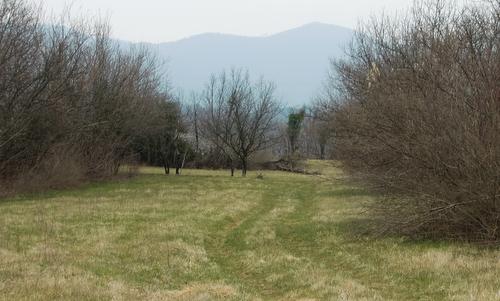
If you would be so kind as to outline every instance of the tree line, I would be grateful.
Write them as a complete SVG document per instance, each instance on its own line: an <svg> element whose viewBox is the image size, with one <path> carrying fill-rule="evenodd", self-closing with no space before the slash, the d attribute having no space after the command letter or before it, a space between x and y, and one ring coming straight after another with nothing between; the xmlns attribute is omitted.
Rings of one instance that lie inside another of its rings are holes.
<svg viewBox="0 0 500 301"><path fill-rule="evenodd" d="M32 188L71 185L85 180L106 178L117 174L123 165L132 166L138 163L163 166L167 175L173 167L178 175L188 161L221 160L223 167L240 168L246 176L250 157L257 152L269 146L274 137L272 130L281 107L275 96L273 83L262 80L253 82L246 71L237 69L210 78L205 89L195 100L194 110L170 92L165 75L161 71L162 62L144 48L125 49L110 38L110 28L106 22L91 22L63 16L58 19L47 19L43 14L43 6L36 6L25 0L0 0L0 191L5 192L17 188L28 190ZM196 137L193 144L190 130L194 125Z"/></svg>
<svg viewBox="0 0 500 301"><path fill-rule="evenodd" d="M169 94L157 60L144 49L121 50L110 38L108 24L101 22L94 23L63 17L49 22L42 16L43 7L38 7L21 0L1 0L0 5L0 182L4 192L11 186L31 186L37 183L48 186L89 179L98 179L116 174L123 163L135 160L137 151L144 152L149 145L142 142L172 132L179 122L178 105Z"/></svg>

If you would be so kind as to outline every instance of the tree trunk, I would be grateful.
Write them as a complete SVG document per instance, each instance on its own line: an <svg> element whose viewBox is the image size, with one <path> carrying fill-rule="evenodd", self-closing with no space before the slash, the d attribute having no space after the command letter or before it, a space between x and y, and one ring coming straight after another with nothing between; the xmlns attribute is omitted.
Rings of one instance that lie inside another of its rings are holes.
<svg viewBox="0 0 500 301"><path fill-rule="evenodd" d="M195 114L195 149L197 154L199 154L199 133L197 117Z"/></svg>
<svg viewBox="0 0 500 301"><path fill-rule="evenodd" d="M295 145L295 141L294 137L290 137L290 155L292 156L294 155L296 146Z"/></svg>
<svg viewBox="0 0 500 301"><path fill-rule="evenodd" d="M159 157L161 158L161 161L162 165L164 168L165 175L168 175L169 173L168 165L164 157L163 156Z"/></svg>
<svg viewBox="0 0 500 301"><path fill-rule="evenodd" d="M178 152L176 148L173 154L173 162L172 162L174 167L176 168L176 173L177 175L178 167L178 159L177 161Z"/></svg>
<svg viewBox="0 0 500 301"><path fill-rule="evenodd" d="M229 159L230 166L231 172L231 177L234 177L235 168L234 165L234 161L231 159Z"/></svg>
<svg viewBox="0 0 500 301"><path fill-rule="evenodd" d="M115 175L116 176L119 172L121 165L119 162L117 163L115 163L113 169L113 175Z"/></svg>
<svg viewBox="0 0 500 301"><path fill-rule="evenodd" d="M246 177L247 173L247 161L246 159L242 159L242 176L245 177Z"/></svg>
<svg viewBox="0 0 500 301"><path fill-rule="evenodd" d="M180 175L184 167L187 154L187 151L184 152L184 153L182 162L180 168L179 175Z"/></svg>

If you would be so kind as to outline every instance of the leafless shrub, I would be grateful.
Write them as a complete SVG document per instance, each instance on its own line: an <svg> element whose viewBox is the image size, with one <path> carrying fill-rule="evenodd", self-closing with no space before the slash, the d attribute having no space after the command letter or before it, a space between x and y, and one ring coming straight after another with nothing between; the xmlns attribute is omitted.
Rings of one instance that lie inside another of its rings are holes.
<svg viewBox="0 0 500 301"><path fill-rule="evenodd" d="M470 5L461 9L452 8L451 2L437 1L416 2L410 14L404 19L396 21L383 17L361 28L348 52L349 59L334 63L334 70L340 79L332 82L331 97L336 100L331 107L336 140L336 154L353 173L380 190L393 196L392 201L384 201L378 208L390 230L430 236L489 241L499 241L500 235L500 3L496 0L483 5Z"/></svg>

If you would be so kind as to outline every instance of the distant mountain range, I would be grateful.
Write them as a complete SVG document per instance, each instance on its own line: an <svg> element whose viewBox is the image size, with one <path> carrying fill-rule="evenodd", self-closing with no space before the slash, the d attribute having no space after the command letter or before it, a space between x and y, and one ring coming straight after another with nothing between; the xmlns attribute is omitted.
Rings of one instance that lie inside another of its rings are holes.
<svg viewBox="0 0 500 301"><path fill-rule="evenodd" d="M199 91L203 88L210 75L233 67L240 68L247 68L254 80L261 76L276 83L278 95L284 103L293 106L299 106L307 103L317 94L326 75L330 58L338 58L342 56L344 47L353 38L354 30L333 25L318 23L311 23L304 26L269 36L259 37L247 37L232 35L212 33L201 34L173 42L157 44L142 44L157 54L159 58L166 61L166 66L170 81L173 86L187 92L194 90Z"/></svg>

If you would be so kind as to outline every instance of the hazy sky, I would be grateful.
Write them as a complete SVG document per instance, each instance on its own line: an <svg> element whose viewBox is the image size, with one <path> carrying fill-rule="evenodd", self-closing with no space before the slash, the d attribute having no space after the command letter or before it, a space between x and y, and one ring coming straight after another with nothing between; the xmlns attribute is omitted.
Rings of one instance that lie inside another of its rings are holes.
<svg viewBox="0 0 500 301"><path fill-rule="evenodd" d="M166 42L205 32L216 32L252 36L262 36L278 32L312 22L322 22L354 28L359 19L366 18L375 13L386 12L391 13L404 10L412 4L412 0L91 0L90 0L31 0L37 3L43 3L48 13L58 14L70 3L74 14L79 15L99 15L109 17L113 30L113 37L133 41Z"/></svg>

